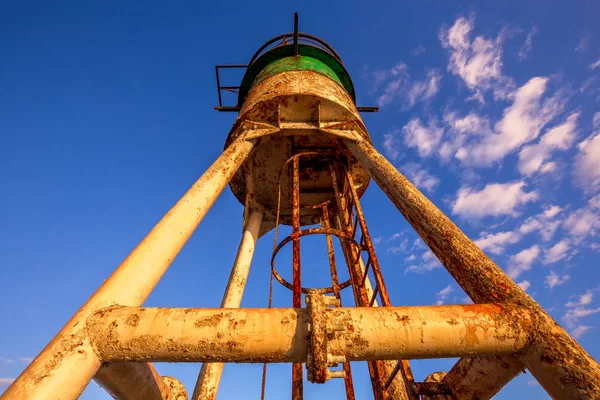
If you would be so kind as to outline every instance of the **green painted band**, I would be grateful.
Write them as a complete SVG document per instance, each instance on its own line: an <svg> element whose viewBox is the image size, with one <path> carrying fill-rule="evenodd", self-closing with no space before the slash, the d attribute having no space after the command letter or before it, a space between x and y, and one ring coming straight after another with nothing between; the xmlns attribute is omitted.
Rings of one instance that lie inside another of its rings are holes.
<svg viewBox="0 0 600 400"><path fill-rule="evenodd" d="M253 82L253 86L259 83L269 77L282 72L295 71L313 71L324 75L338 83L341 87L343 85L340 79L332 69L324 63L314 58L306 56L292 56L279 59L269 64L261 71Z"/></svg>

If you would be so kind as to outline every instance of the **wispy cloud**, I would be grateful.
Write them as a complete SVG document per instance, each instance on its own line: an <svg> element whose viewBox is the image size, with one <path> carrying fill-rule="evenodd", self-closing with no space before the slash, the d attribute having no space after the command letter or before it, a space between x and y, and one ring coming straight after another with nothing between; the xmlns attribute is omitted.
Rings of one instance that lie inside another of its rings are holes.
<svg viewBox="0 0 600 400"><path fill-rule="evenodd" d="M439 92L442 76L439 70L435 69L425 69L425 78L422 80L413 80L409 72L409 68L404 62L399 62L395 66L388 70L377 70L372 73L371 95L377 94L377 104L382 108L386 107L396 102L400 103L401 109L407 109L420 102L424 102L433 98Z"/></svg>
<svg viewBox="0 0 600 400"><path fill-rule="evenodd" d="M540 249L538 245L534 245L529 248L524 250L510 257L510 261L509 266L507 270L507 275L513 280L517 278L524 272L530 270L534 262L538 257L540 253Z"/></svg>
<svg viewBox="0 0 600 400"><path fill-rule="evenodd" d="M548 249L544 253L544 257L543 264L551 264L563 259L569 255L569 251L571 248L571 242L567 239L563 239Z"/></svg>
<svg viewBox="0 0 600 400"><path fill-rule="evenodd" d="M20 362L24 364L28 364L32 362L33 360L33 358L27 357L21 357L20 360Z"/></svg>
<svg viewBox="0 0 600 400"><path fill-rule="evenodd" d="M600 67L600 59L596 61L589 65L590 70L595 70L595 69Z"/></svg>
<svg viewBox="0 0 600 400"><path fill-rule="evenodd" d="M13 364L14 362L15 361L9 358L1 357L0 358L0 364Z"/></svg>
<svg viewBox="0 0 600 400"><path fill-rule="evenodd" d="M578 300L569 302L566 305L567 310L563 316L562 319L566 327L570 332L575 339L592 329L589 325L580 324L580 319L600 312L600 307L592 308L586 307L592 304L593 298L593 292L589 290L582 295L578 296Z"/></svg>
<svg viewBox="0 0 600 400"><path fill-rule="evenodd" d="M552 289L557 286L563 285L565 283L570 279L570 277L567 273L560 275L553 271L550 271L550 274L546 276L544 284L549 288Z"/></svg>
<svg viewBox="0 0 600 400"><path fill-rule="evenodd" d="M576 135L575 131L577 120L579 113L574 113L569 116L565 122L549 130L545 133L537 144L524 146L519 154L518 168L520 173L526 176L530 176L536 172L550 172L554 170L555 164L548 160L553 152L557 150L567 150L573 145Z"/></svg>
<svg viewBox="0 0 600 400"><path fill-rule="evenodd" d="M481 250L488 251L493 254L502 254L504 251L506 246L517 243L521 237L517 232L511 231L505 231L507 232L488 233L484 233L476 240L474 242Z"/></svg>
<svg viewBox="0 0 600 400"><path fill-rule="evenodd" d="M578 144L578 153L575 158L574 163L574 168L573 173L576 180L580 187L587 193L594 192L600 189L600 127L596 126L595 129L598 130L587 137L587 138Z"/></svg>
<svg viewBox="0 0 600 400"><path fill-rule="evenodd" d="M439 36L442 46L448 50L450 55L448 71L460 77L473 93L473 98L484 104L484 92L491 90L495 99L503 99L511 97L513 90L513 81L502 74L502 57L503 51L502 47L503 37L502 32L494 39L490 39L483 36L472 37L472 32L474 28L475 19L473 15L469 18L459 17L451 28L441 28Z"/></svg>
<svg viewBox="0 0 600 400"><path fill-rule="evenodd" d="M459 190L456 198L452 205L452 210L453 214L471 218L480 218L488 216L495 216L508 215L515 216L519 214L518 209L520 206L538 199L538 193L534 190L528 192L524 189L527 184L523 181L515 181L502 184L496 183L489 183L482 189L478 191L468 187L464 187Z"/></svg>
<svg viewBox="0 0 600 400"><path fill-rule="evenodd" d="M452 293L453 292L453 288L449 285L447 286L436 293L436 305L440 305L444 304L451 292Z"/></svg>
<svg viewBox="0 0 600 400"><path fill-rule="evenodd" d="M576 244L580 243L588 236L592 237L595 236L600 228L600 195L596 195L589 200L587 205L572 212L564 221L563 225Z"/></svg>
<svg viewBox="0 0 600 400"><path fill-rule="evenodd" d="M414 118L409 121L402 129L405 144L409 147L416 148L421 157L425 157L435 153L440 142L444 131L442 127L439 126L435 120L430 119L426 126L422 123L420 118Z"/></svg>
<svg viewBox="0 0 600 400"><path fill-rule="evenodd" d="M407 94L407 103L405 108L409 108L420 102L426 101L431 99L439 92L442 76L439 71L434 69L435 70L427 70L427 76L425 80L412 83L408 89Z"/></svg>
<svg viewBox="0 0 600 400"><path fill-rule="evenodd" d="M555 204L547 207L542 213L527 218L519 228L519 232L524 235L528 234L538 230L542 238L545 242L551 240L562 221L556 218L557 216L563 209Z"/></svg>
<svg viewBox="0 0 600 400"><path fill-rule="evenodd" d="M431 174L419 164L415 163L407 163L400 168L401 171L405 173L408 178L413 184L419 188L431 193L433 192L440 182L440 180L436 177Z"/></svg>
<svg viewBox="0 0 600 400"><path fill-rule="evenodd" d="M522 61L526 59L529 55L531 53L533 42L533 37L536 33L537 31L536 27L533 27L529 32L526 37L525 41L517 54L517 58Z"/></svg>
<svg viewBox="0 0 600 400"><path fill-rule="evenodd" d="M496 123L492 134L473 137L456 150L455 157L464 164L478 166L490 166L499 161L525 144L537 138L542 128L554 118L564 108L564 100L560 92L542 102L543 95L546 91L548 78L536 77L531 79L516 91L512 105L505 109L502 118Z"/></svg>
<svg viewBox="0 0 600 400"><path fill-rule="evenodd" d="M431 251L432 250L428 250L422 254L420 263L416 263L412 264L407 268L405 269L405 273L416 273L420 274L437 269L442 267L442 265L437 258Z"/></svg>

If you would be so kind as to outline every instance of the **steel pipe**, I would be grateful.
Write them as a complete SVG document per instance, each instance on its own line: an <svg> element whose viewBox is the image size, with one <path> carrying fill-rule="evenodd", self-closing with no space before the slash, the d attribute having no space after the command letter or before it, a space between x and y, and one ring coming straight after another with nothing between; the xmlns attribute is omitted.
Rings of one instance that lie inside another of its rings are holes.
<svg viewBox="0 0 600 400"><path fill-rule="evenodd" d="M358 141L343 140L347 147L368 171L386 194L463 289L475 303L498 302L516 304L527 308L536 317L538 326L532 350L522 360L547 392L553 397L574 399L585 398L592 398L600 392L600 366L591 356L530 297L515 283L444 214L430 201L383 156L366 141L358 139Z"/></svg>
<svg viewBox="0 0 600 400"><path fill-rule="evenodd" d="M248 218L229 279L221 305L222 308L239 308L240 306L246 283L256 244L260 230L263 218L263 212L259 209L252 209L249 214ZM192 397L193 400L211 400L216 399L218 389L224 365L223 363L203 363L197 381Z"/></svg>
<svg viewBox="0 0 600 400"><path fill-rule="evenodd" d="M101 361L94 352L84 331L85 321L95 310L114 304L133 306L141 306L233 175L244 161L254 146L254 141L247 141L240 139L231 144L223 153L148 234L104 283L67 323L62 329L2 395L0 399L32 399L58 397L63 400L77 399L101 366ZM137 372L131 370L131 377L139 376Z"/></svg>
<svg viewBox="0 0 600 400"><path fill-rule="evenodd" d="M309 317L307 309L180 309L112 307L96 312L88 319L87 328L98 355L105 361L260 362L305 362L308 354L308 331ZM364 308L328 308L324 320L332 326L342 326L346 329L330 339L330 348L337 355L343 355L350 361L414 359L519 353L527 345L532 327L529 314L521 307L488 305Z"/></svg>
<svg viewBox="0 0 600 400"><path fill-rule="evenodd" d="M111 362L103 364L94 379L109 395L116 399L123 400L137 400L141 399L156 400L180 400L183 398L187 399L187 395L183 396L172 389L177 387L181 391L185 392L185 389L181 383L173 378L168 379L161 377L150 363ZM136 375L132 374L136 371Z"/></svg>
<svg viewBox="0 0 600 400"><path fill-rule="evenodd" d="M464 398L485 400L490 399L497 394L500 390L504 386L520 373L524 371L524 366L518 357L512 355L500 356L463 358L456 362L449 372L445 375L442 381L449 389L455 398L459 398L464 396Z"/></svg>

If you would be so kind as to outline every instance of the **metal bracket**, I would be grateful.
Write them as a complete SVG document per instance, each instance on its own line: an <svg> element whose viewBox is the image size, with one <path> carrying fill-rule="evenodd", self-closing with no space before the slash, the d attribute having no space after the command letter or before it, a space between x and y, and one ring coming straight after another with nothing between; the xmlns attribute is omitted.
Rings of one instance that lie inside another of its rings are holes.
<svg viewBox="0 0 600 400"><path fill-rule="evenodd" d="M343 370L333 371L328 368L331 366L335 366L346 361L345 355L335 355L330 352L328 346L329 336L346 329L343 325L331 325L328 320L327 313L328 306L340 306L339 300L334 297L324 295L314 290L310 290L306 297L306 303L309 314L309 347L308 356L306 364L308 380L313 383L323 383L332 378L345 378L345 373Z"/></svg>

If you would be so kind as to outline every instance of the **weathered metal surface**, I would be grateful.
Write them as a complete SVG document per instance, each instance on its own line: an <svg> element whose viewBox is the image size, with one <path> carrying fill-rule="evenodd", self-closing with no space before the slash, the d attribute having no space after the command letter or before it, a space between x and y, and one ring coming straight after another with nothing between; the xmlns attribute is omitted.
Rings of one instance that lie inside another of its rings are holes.
<svg viewBox="0 0 600 400"><path fill-rule="evenodd" d="M335 217L336 227L345 232L347 238L339 237L340 242L350 277L353 283L352 285L356 306L367 306L369 299L365 286L360 284L360 280L362 276L360 266L356 261L360 252L360 247L352 238L352 241L348 239L353 237L350 213L347 206L348 202L343 193L339 188L338 174L333 164L330 168L335 195L337 210ZM375 400L384 400L384 387L387 376L385 366L382 361L368 362L369 373ZM400 400L405 400L401 397Z"/></svg>
<svg viewBox="0 0 600 400"><path fill-rule="evenodd" d="M167 385L150 363L111 362L103 364L94 378L95 382L99 385L111 396L116 399L123 400L136 400L140 399L157 400L179 400L168 384Z"/></svg>
<svg viewBox="0 0 600 400"><path fill-rule="evenodd" d="M253 88L244 104L228 138L227 144L236 137L241 126L252 124L264 124L280 131L263 136L253 155L248 161L252 166L253 181L262 183L256 193L256 200L265 210L267 220L274 220L278 195L279 173L286 161L299 152L319 151L325 155L301 160L301 204L317 204L332 198L330 177L327 168L327 160L334 156L348 160L359 195L363 193L369 182L369 175L356 161L350 152L333 140L331 134L325 134L322 129L335 130L345 127L364 126L353 102L348 93L332 80L318 73L311 71L291 71L280 73L264 80ZM292 175L287 173L281 181L282 198L280 223L291 225L291 201ZM232 191L242 204L246 199L245 171L240 171L235 175L230 184ZM320 209L301 211L301 225L319 223Z"/></svg>
<svg viewBox="0 0 600 400"><path fill-rule="evenodd" d="M300 238L297 236L293 238L292 250L293 300L293 307L298 308L302 307L301 265L300 264ZM294 158L292 166L292 228L293 234L298 234L300 230L300 197L299 158ZM303 377L302 364L297 362L292 364L292 400L302 400L303 396Z"/></svg>
<svg viewBox="0 0 600 400"><path fill-rule="evenodd" d="M306 362L309 352L309 327L311 320L308 309L183 309L111 307L93 313L85 326L98 355L104 361L256 362ZM327 343L328 352L334 356L343 356L350 361L373 360L417 359L464 356L480 356L518 353L524 350L532 335L532 323L527 312L520 307L491 304L412 307L346 308L326 308L324 317L331 328Z"/></svg>
<svg viewBox="0 0 600 400"><path fill-rule="evenodd" d="M263 217L263 212L259 209L252 209L250 211L230 276L221 305L222 308L239 308L241 303L254 252L255 247L258 237ZM215 400L224 366L222 363L204 363L201 368L192 397L193 400Z"/></svg>
<svg viewBox="0 0 600 400"><path fill-rule="evenodd" d="M509 356L497 356L483 357L461 358L451 369L445 376L443 381L449 389L455 398L463 398L485 400L490 399L494 396L509 382L520 373L524 372L524 365L517 356L507 355Z"/></svg>
<svg viewBox="0 0 600 400"><path fill-rule="evenodd" d="M450 391L447 385L443 381L446 374L445 372L435 372L426 377L425 382L415 382L415 391L421 395L423 400L453 400L454 397L450 395ZM471 399L481 399L478 397L471 397L467 395L460 398ZM478 385L476 382L474 385Z"/></svg>
<svg viewBox="0 0 600 400"><path fill-rule="evenodd" d="M474 302L503 302L521 305L529 310L537 320L537 328L531 349L522 360L545 390L554 397L571 399L592 398L600 392L600 366L591 356L530 297L517 285L446 216L434 205L388 161L366 141L352 142L346 139L345 144L367 169L375 180L458 283Z"/></svg>
<svg viewBox="0 0 600 400"><path fill-rule="evenodd" d="M101 366L100 362L87 339L84 331L85 321L91 313L100 308L113 304L133 306L141 306L230 179L246 158L254 146L254 141L245 141L243 138L231 144L224 152L161 220L85 304L78 311L36 358L21 374L2 395L2 399L32 399L60 395L64 400L77 398Z"/></svg>
<svg viewBox="0 0 600 400"><path fill-rule="evenodd" d="M313 383L325 383L329 378L328 373L328 348L327 344L328 340L327 333L329 323L327 318L325 296L312 290L306 297L306 302L309 319L309 351L306 364L307 372L307 379Z"/></svg>
<svg viewBox="0 0 600 400"><path fill-rule="evenodd" d="M185 387L178 379L169 376L165 376L162 378L164 382L169 388L171 397L175 400L188 400L187 391ZM147 398L139 396L137 399L143 398L144 400Z"/></svg>

